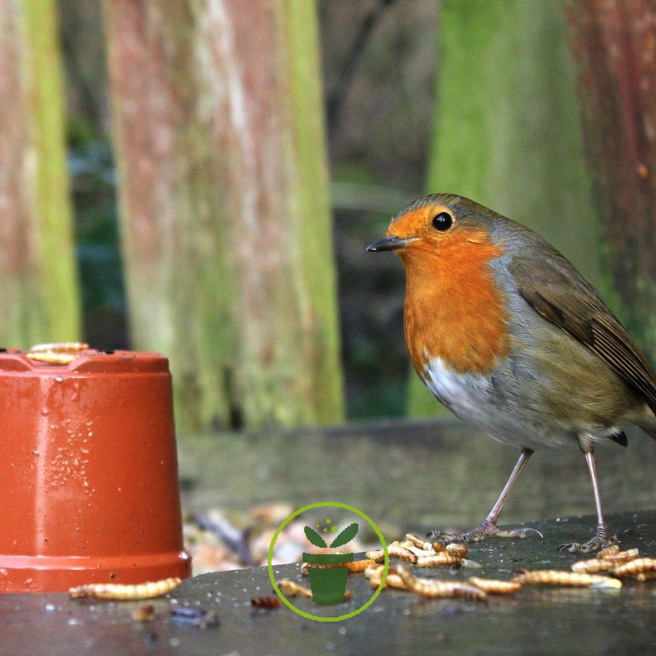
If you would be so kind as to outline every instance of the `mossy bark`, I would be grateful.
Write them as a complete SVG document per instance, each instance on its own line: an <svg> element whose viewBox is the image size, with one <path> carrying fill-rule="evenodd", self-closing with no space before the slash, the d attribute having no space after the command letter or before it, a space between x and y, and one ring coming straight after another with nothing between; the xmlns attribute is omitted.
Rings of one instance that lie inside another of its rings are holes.
<svg viewBox="0 0 656 656"><path fill-rule="evenodd" d="M0 123L2 134L0 141L0 276L2 280L0 295L4 317L0 325L1 345L27 347L39 341L74 341L80 339L81 319L65 146L63 86L57 36L54 0L0 0Z"/></svg>
<svg viewBox="0 0 656 656"><path fill-rule="evenodd" d="M579 0L567 4L571 46L575 62L583 119L585 152L594 181L595 202L604 224L604 259L621 301L619 312L628 329L651 358L652 364L656 362L656 94L656 7L652 1L640 0L634 2Z"/></svg>
<svg viewBox="0 0 656 656"><path fill-rule="evenodd" d="M433 147L427 182L428 191L462 194L535 229L562 251L593 282L606 291L609 287L601 277L597 247L598 227L591 196L591 185L585 168L573 74L568 51L563 1L518 0L472 1L444 0L441 13ZM412 372L409 399L409 413L413 415L435 414L437 404Z"/></svg>
<svg viewBox="0 0 656 656"><path fill-rule="evenodd" d="M160 350L170 357L176 395L176 410L180 428L196 430L223 426L292 425L337 422L343 414L335 281L320 92L315 3L286 0L205 2L201 0L177 2L106 0L107 31L127 282L133 338L137 347Z"/></svg>

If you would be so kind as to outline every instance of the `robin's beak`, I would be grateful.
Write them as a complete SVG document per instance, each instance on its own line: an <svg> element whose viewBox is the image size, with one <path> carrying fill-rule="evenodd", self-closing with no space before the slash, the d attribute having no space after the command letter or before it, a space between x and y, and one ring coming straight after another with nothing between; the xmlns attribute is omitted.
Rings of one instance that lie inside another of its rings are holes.
<svg viewBox="0 0 656 656"><path fill-rule="evenodd" d="M366 247L366 251L368 252L391 251L403 248L409 243L416 240L418 238L401 238L394 235L390 235L374 242L370 244Z"/></svg>

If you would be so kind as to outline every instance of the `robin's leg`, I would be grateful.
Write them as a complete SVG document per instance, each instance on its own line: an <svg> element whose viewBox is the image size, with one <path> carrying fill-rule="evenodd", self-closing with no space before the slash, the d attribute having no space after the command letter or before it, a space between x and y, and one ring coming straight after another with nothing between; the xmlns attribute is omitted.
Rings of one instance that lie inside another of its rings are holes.
<svg viewBox="0 0 656 656"><path fill-rule="evenodd" d="M580 440L581 447L585 456L592 483L597 516L597 527L594 536L588 541L584 543L573 542L564 544L559 547L560 552L567 551L575 553L588 553L605 547L617 541L615 537L608 537L607 529L603 515L594 454L592 443Z"/></svg>
<svg viewBox="0 0 656 656"><path fill-rule="evenodd" d="M534 451L524 448L513 470L500 495L489 514L480 526L462 534L451 534L434 531L429 532L429 537L435 537L450 540L481 541L488 536L515 538L525 538L531 533L535 533L542 537L540 532L532 528L525 528L509 530L505 530L497 528L497 520L511 490L521 471Z"/></svg>

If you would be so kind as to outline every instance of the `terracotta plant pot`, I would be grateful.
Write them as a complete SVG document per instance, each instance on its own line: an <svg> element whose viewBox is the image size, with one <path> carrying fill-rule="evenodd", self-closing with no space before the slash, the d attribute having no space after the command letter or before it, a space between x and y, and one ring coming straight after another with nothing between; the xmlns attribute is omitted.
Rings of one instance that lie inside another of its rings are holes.
<svg viewBox="0 0 656 656"><path fill-rule="evenodd" d="M126 351L102 352L80 347L65 365L33 360L31 354L12 349L0 351L0 527L0 592L59 591L79 584L112 582L136 583L176 576L190 576L190 558L183 550L170 374L167 359L159 354Z"/></svg>

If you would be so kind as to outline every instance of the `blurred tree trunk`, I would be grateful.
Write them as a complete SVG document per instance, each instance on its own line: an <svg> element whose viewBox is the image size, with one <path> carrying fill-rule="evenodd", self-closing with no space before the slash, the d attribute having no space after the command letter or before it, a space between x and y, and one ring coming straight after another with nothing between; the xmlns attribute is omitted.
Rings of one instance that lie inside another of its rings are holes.
<svg viewBox="0 0 656 656"><path fill-rule="evenodd" d="M335 280L322 115L315 4L304 0L185 0L180 2L105 0L109 63L122 215L123 238L132 331L137 348L160 350L170 357L177 402L176 410L180 428L195 430L224 426L290 425L335 422L343 418Z"/></svg>
<svg viewBox="0 0 656 656"><path fill-rule="evenodd" d="M72 341L80 338L80 313L65 148L62 80L53 0L0 0L0 301L3 318L0 324L0 345L26 348L35 343L49 341Z"/></svg>
<svg viewBox="0 0 656 656"><path fill-rule="evenodd" d="M620 1L579 0L568 4L570 41L578 76L578 87L583 116L584 142L588 163L593 175L596 204L603 222L605 237L604 255L621 299L621 314L627 327L652 359L656 363L656 4L651 0Z"/></svg>
<svg viewBox="0 0 656 656"><path fill-rule="evenodd" d="M433 148L428 177L428 190L461 194L535 229L562 251L608 297L601 278L596 246L598 227L592 207L590 183L585 170L573 76L568 51L563 1L483 0L443 0L441 16ZM409 414L435 414L438 405L412 372L409 400Z"/></svg>

